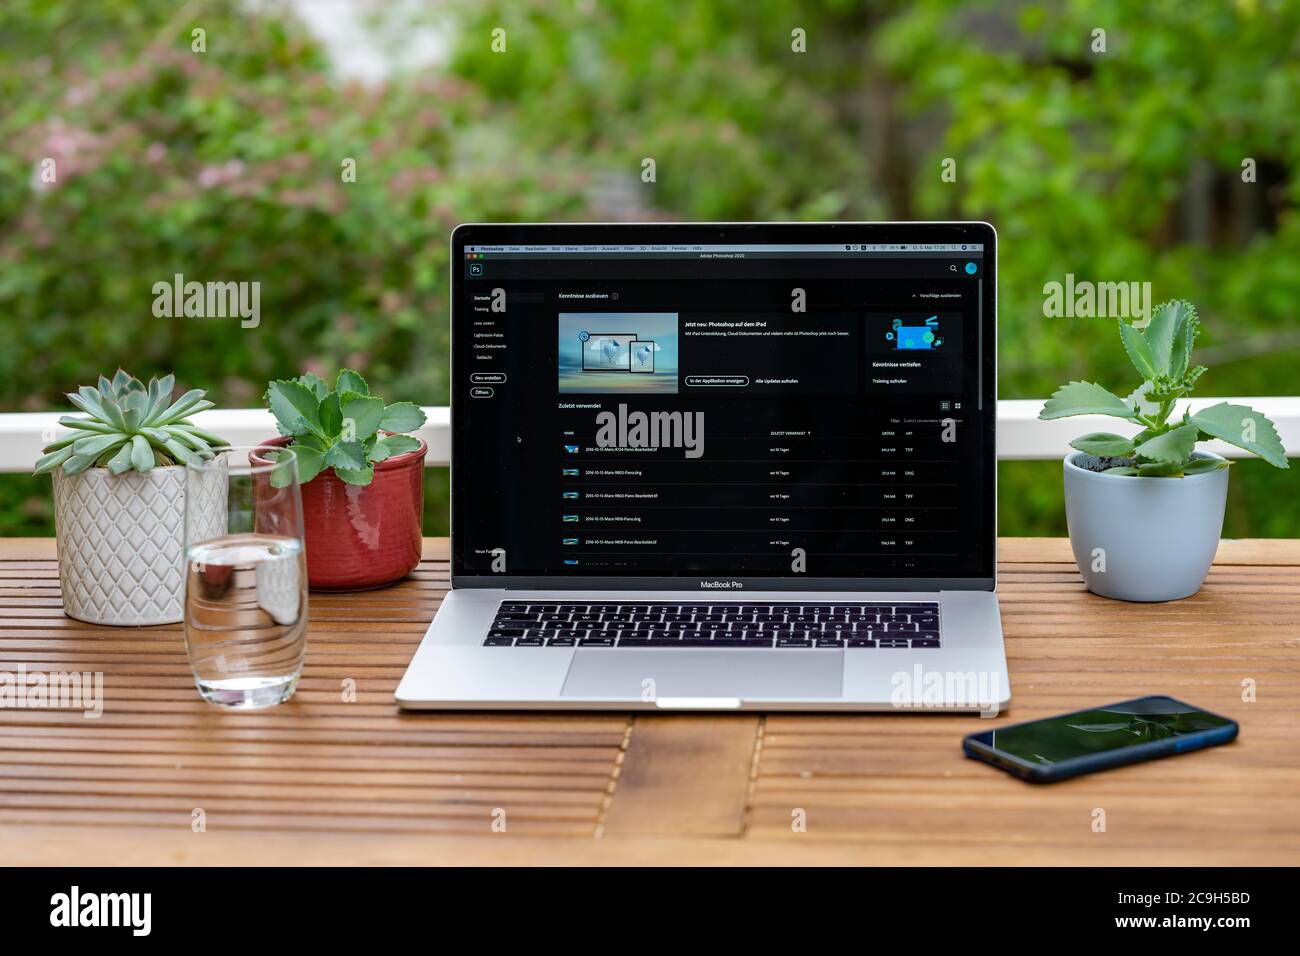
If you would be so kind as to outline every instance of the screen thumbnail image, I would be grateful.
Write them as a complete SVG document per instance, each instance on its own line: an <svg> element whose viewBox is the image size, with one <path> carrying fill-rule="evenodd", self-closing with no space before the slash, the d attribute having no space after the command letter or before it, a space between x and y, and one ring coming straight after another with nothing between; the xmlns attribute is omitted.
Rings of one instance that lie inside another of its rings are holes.
<svg viewBox="0 0 1300 956"><path fill-rule="evenodd" d="M588 312L584 313L560 313L558 320L558 383L560 393L644 393L675 394L678 390L678 313L642 312Z"/></svg>

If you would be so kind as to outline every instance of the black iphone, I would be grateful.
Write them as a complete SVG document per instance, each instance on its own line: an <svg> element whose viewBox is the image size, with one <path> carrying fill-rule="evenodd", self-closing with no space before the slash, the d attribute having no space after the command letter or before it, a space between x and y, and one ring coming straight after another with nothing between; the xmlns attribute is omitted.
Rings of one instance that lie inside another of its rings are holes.
<svg viewBox="0 0 1300 956"><path fill-rule="evenodd" d="M1238 734L1237 722L1165 696L1150 696L969 735L962 741L965 753L1031 782L1051 782L1087 773L1231 742Z"/></svg>

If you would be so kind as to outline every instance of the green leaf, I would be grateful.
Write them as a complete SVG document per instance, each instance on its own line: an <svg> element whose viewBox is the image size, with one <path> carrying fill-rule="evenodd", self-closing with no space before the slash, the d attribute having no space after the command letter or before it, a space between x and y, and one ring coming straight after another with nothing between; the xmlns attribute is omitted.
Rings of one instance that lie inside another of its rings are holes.
<svg viewBox="0 0 1300 956"><path fill-rule="evenodd" d="M386 453L385 458L415 451L421 447L420 440L411 436L403 435L385 435L377 444L377 448L382 446ZM384 460L376 458L372 460Z"/></svg>
<svg viewBox="0 0 1300 956"><path fill-rule="evenodd" d="M1116 466L1104 470L1100 473L1121 476L1137 476L1138 472L1137 468L1130 466Z"/></svg>
<svg viewBox="0 0 1300 956"><path fill-rule="evenodd" d="M392 455L391 450L384 444L380 438L376 435L367 440L364 444L366 451L367 458L370 462L377 463L386 460Z"/></svg>
<svg viewBox="0 0 1300 956"><path fill-rule="evenodd" d="M1139 458L1152 462L1174 463L1180 465L1190 459L1198 438L1198 428L1191 424L1181 424L1168 431L1148 439L1135 448L1136 454Z"/></svg>
<svg viewBox="0 0 1300 956"><path fill-rule="evenodd" d="M385 407L379 428L389 433L402 433L414 431L424 425L426 421L426 416L418 405L410 402L398 402Z"/></svg>
<svg viewBox="0 0 1300 956"><path fill-rule="evenodd" d="M51 443L45 446L42 450L43 453L48 453L56 451L73 444L85 436L78 433L74 433Z"/></svg>
<svg viewBox="0 0 1300 956"><path fill-rule="evenodd" d="M298 479L300 483L306 483L316 477L324 467L324 452L296 440L291 447L297 461ZM276 472L273 472L273 485ZM285 485L277 485L278 488Z"/></svg>
<svg viewBox="0 0 1300 956"><path fill-rule="evenodd" d="M348 369L344 369L339 372L334 389L338 392L350 391L362 396L368 396L370 393L368 385L364 378L357 372Z"/></svg>
<svg viewBox="0 0 1300 956"><path fill-rule="evenodd" d="M384 402L376 397L357 397L346 401L342 405L343 428L341 433L351 441L363 442L377 431L384 414Z"/></svg>
<svg viewBox="0 0 1300 956"><path fill-rule="evenodd" d="M296 380L313 393L318 401L323 400L330 392L329 385L319 376L312 372L306 372Z"/></svg>
<svg viewBox="0 0 1300 956"><path fill-rule="evenodd" d="M59 424L69 428L106 433L117 431L112 426L105 422L87 418L79 418L64 415L60 417Z"/></svg>
<svg viewBox="0 0 1300 956"><path fill-rule="evenodd" d="M1185 332L1189 316L1195 316L1195 309L1188 302L1181 300L1172 300L1157 307L1144 333L1145 338L1157 374L1171 374L1175 342L1180 332ZM1183 371L1179 371L1175 377L1181 377Z"/></svg>
<svg viewBox="0 0 1300 956"><path fill-rule="evenodd" d="M204 391L200 389L192 389L184 394L170 406L155 416L152 422L153 426L161 426L181 420L188 415L206 408L214 407L212 402L203 402Z"/></svg>
<svg viewBox="0 0 1300 956"><path fill-rule="evenodd" d="M1120 398L1099 385L1078 380L1061 387L1048 399L1039 415L1040 420L1048 420L1084 414L1101 414L1135 421L1133 409Z"/></svg>
<svg viewBox="0 0 1300 956"><path fill-rule="evenodd" d="M366 452L363 443L356 441L334 443L324 455L324 465L337 469L359 470L367 467Z"/></svg>
<svg viewBox="0 0 1300 956"><path fill-rule="evenodd" d="M266 400L282 431L288 434L298 435L307 432L320 433L319 403L313 392L308 389L297 381L279 380L270 383L266 395Z"/></svg>
<svg viewBox="0 0 1300 956"><path fill-rule="evenodd" d="M1230 460L1211 458L1195 459L1183 468L1184 475L1191 475L1205 473L1228 468L1231 464Z"/></svg>
<svg viewBox="0 0 1300 956"><path fill-rule="evenodd" d="M320 401L319 410L319 417L322 434L331 437L339 435L342 425L342 416L338 393L330 393Z"/></svg>
<svg viewBox="0 0 1300 956"><path fill-rule="evenodd" d="M107 467L112 474L119 475L129 470L132 466L132 455L134 448L134 442L126 442L108 462Z"/></svg>
<svg viewBox="0 0 1300 956"><path fill-rule="evenodd" d="M127 432L132 431L127 426L126 421L119 403L113 397L103 397L100 402L103 419L113 425L118 431Z"/></svg>
<svg viewBox="0 0 1300 956"><path fill-rule="evenodd" d="M1189 302L1183 301L1177 304L1182 307L1182 314L1175 332L1170 361L1170 376L1176 379L1182 379L1187 373L1195 340L1199 332L1199 321L1195 307Z"/></svg>
<svg viewBox="0 0 1300 956"><path fill-rule="evenodd" d="M226 440L212 433L206 431L190 423L189 422L168 426L169 429L176 430L183 430L201 439L211 446L216 447L223 447L229 444Z"/></svg>
<svg viewBox="0 0 1300 956"><path fill-rule="evenodd" d="M64 462L62 467L64 474L71 476L81 473L91 467L94 463L97 456L85 455L77 455L75 454Z"/></svg>
<svg viewBox="0 0 1300 956"><path fill-rule="evenodd" d="M335 468L335 474L346 483L359 486L369 485L373 481L374 473L373 466L368 463L363 469L355 469Z"/></svg>
<svg viewBox="0 0 1300 956"><path fill-rule="evenodd" d="M1076 439L1070 443L1072 447L1087 454L1103 457L1132 457L1134 453L1134 445L1132 441L1122 436L1110 433L1099 432L1087 434Z"/></svg>
<svg viewBox="0 0 1300 956"><path fill-rule="evenodd" d="M184 464L197 457L201 461L207 456L193 451L174 438L169 437L163 444L163 448L178 462Z"/></svg>
<svg viewBox="0 0 1300 956"><path fill-rule="evenodd" d="M51 471L73 456L72 446L66 446L43 456L37 460L34 471L35 475L43 474Z"/></svg>
<svg viewBox="0 0 1300 956"><path fill-rule="evenodd" d="M74 454L96 457L128 440L128 435L119 433L101 435L97 434L80 438L72 446Z"/></svg>
<svg viewBox="0 0 1300 956"><path fill-rule="evenodd" d="M1285 450L1272 422L1263 415L1247 406L1231 404L1224 402L1201 410L1190 417L1189 423L1196 426L1206 434L1252 452L1271 464L1284 469L1289 467L1285 454Z"/></svg>
<svg viewBox="0 0 1300 956"><path fill-rule="evenodd" d="M1142 332L1120 318L1118 322L1122 343L1134 367L1144 381L1154 378L1156 374L1150 350Z"/></svg>
<svg viewBox="0 0 1300 956"><path fill-rule="evenodd" d="M155 465L155 457L154 452L147 439L141 435L135 435L132 439L132 448L131 459L132 467L138 472L143 473L148 471Z"/></svg>
<svg viewBox="0 0 1300 956"><path fill-rule="evenodd" d="M1137 474L1141 477L1177 477L1182 475L1182 469L1180 463L1168 462L1155 462L1139 465Z"/></svg>

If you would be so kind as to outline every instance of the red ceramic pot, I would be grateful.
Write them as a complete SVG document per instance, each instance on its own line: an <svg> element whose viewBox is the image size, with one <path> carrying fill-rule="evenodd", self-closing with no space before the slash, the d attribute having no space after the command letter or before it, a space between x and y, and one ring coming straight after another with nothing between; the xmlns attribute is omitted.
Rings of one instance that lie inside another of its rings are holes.
<svg viewBox="0 0 1300 956"><path fill-rule="evenodd" d="M421 440L419 449L374 464L374 479L367 487L346 484L327 468L301 487L309 587L314 590L357 590L383 586L402 578L419 564L422 549L423 476L427 444ZM288 445L292 438L281 436L264 442L268 445Z"/></svg>

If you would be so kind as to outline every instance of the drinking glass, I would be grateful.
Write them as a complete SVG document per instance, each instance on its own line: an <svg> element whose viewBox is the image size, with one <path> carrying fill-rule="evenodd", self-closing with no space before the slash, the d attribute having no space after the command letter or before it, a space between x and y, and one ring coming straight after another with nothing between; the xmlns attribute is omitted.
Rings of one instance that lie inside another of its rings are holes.
<svg viewBox="0 0 1300 956"><path fill-rule="evenodd" d="M190 663L200 695L208 702L231 708L257 708L277 705L293 695L303 664L307 623L307 582L302 508L296 459L292 449L270 445L217 448L210 454L194 455L188 463L185 508L185 637Z"/></svg>

